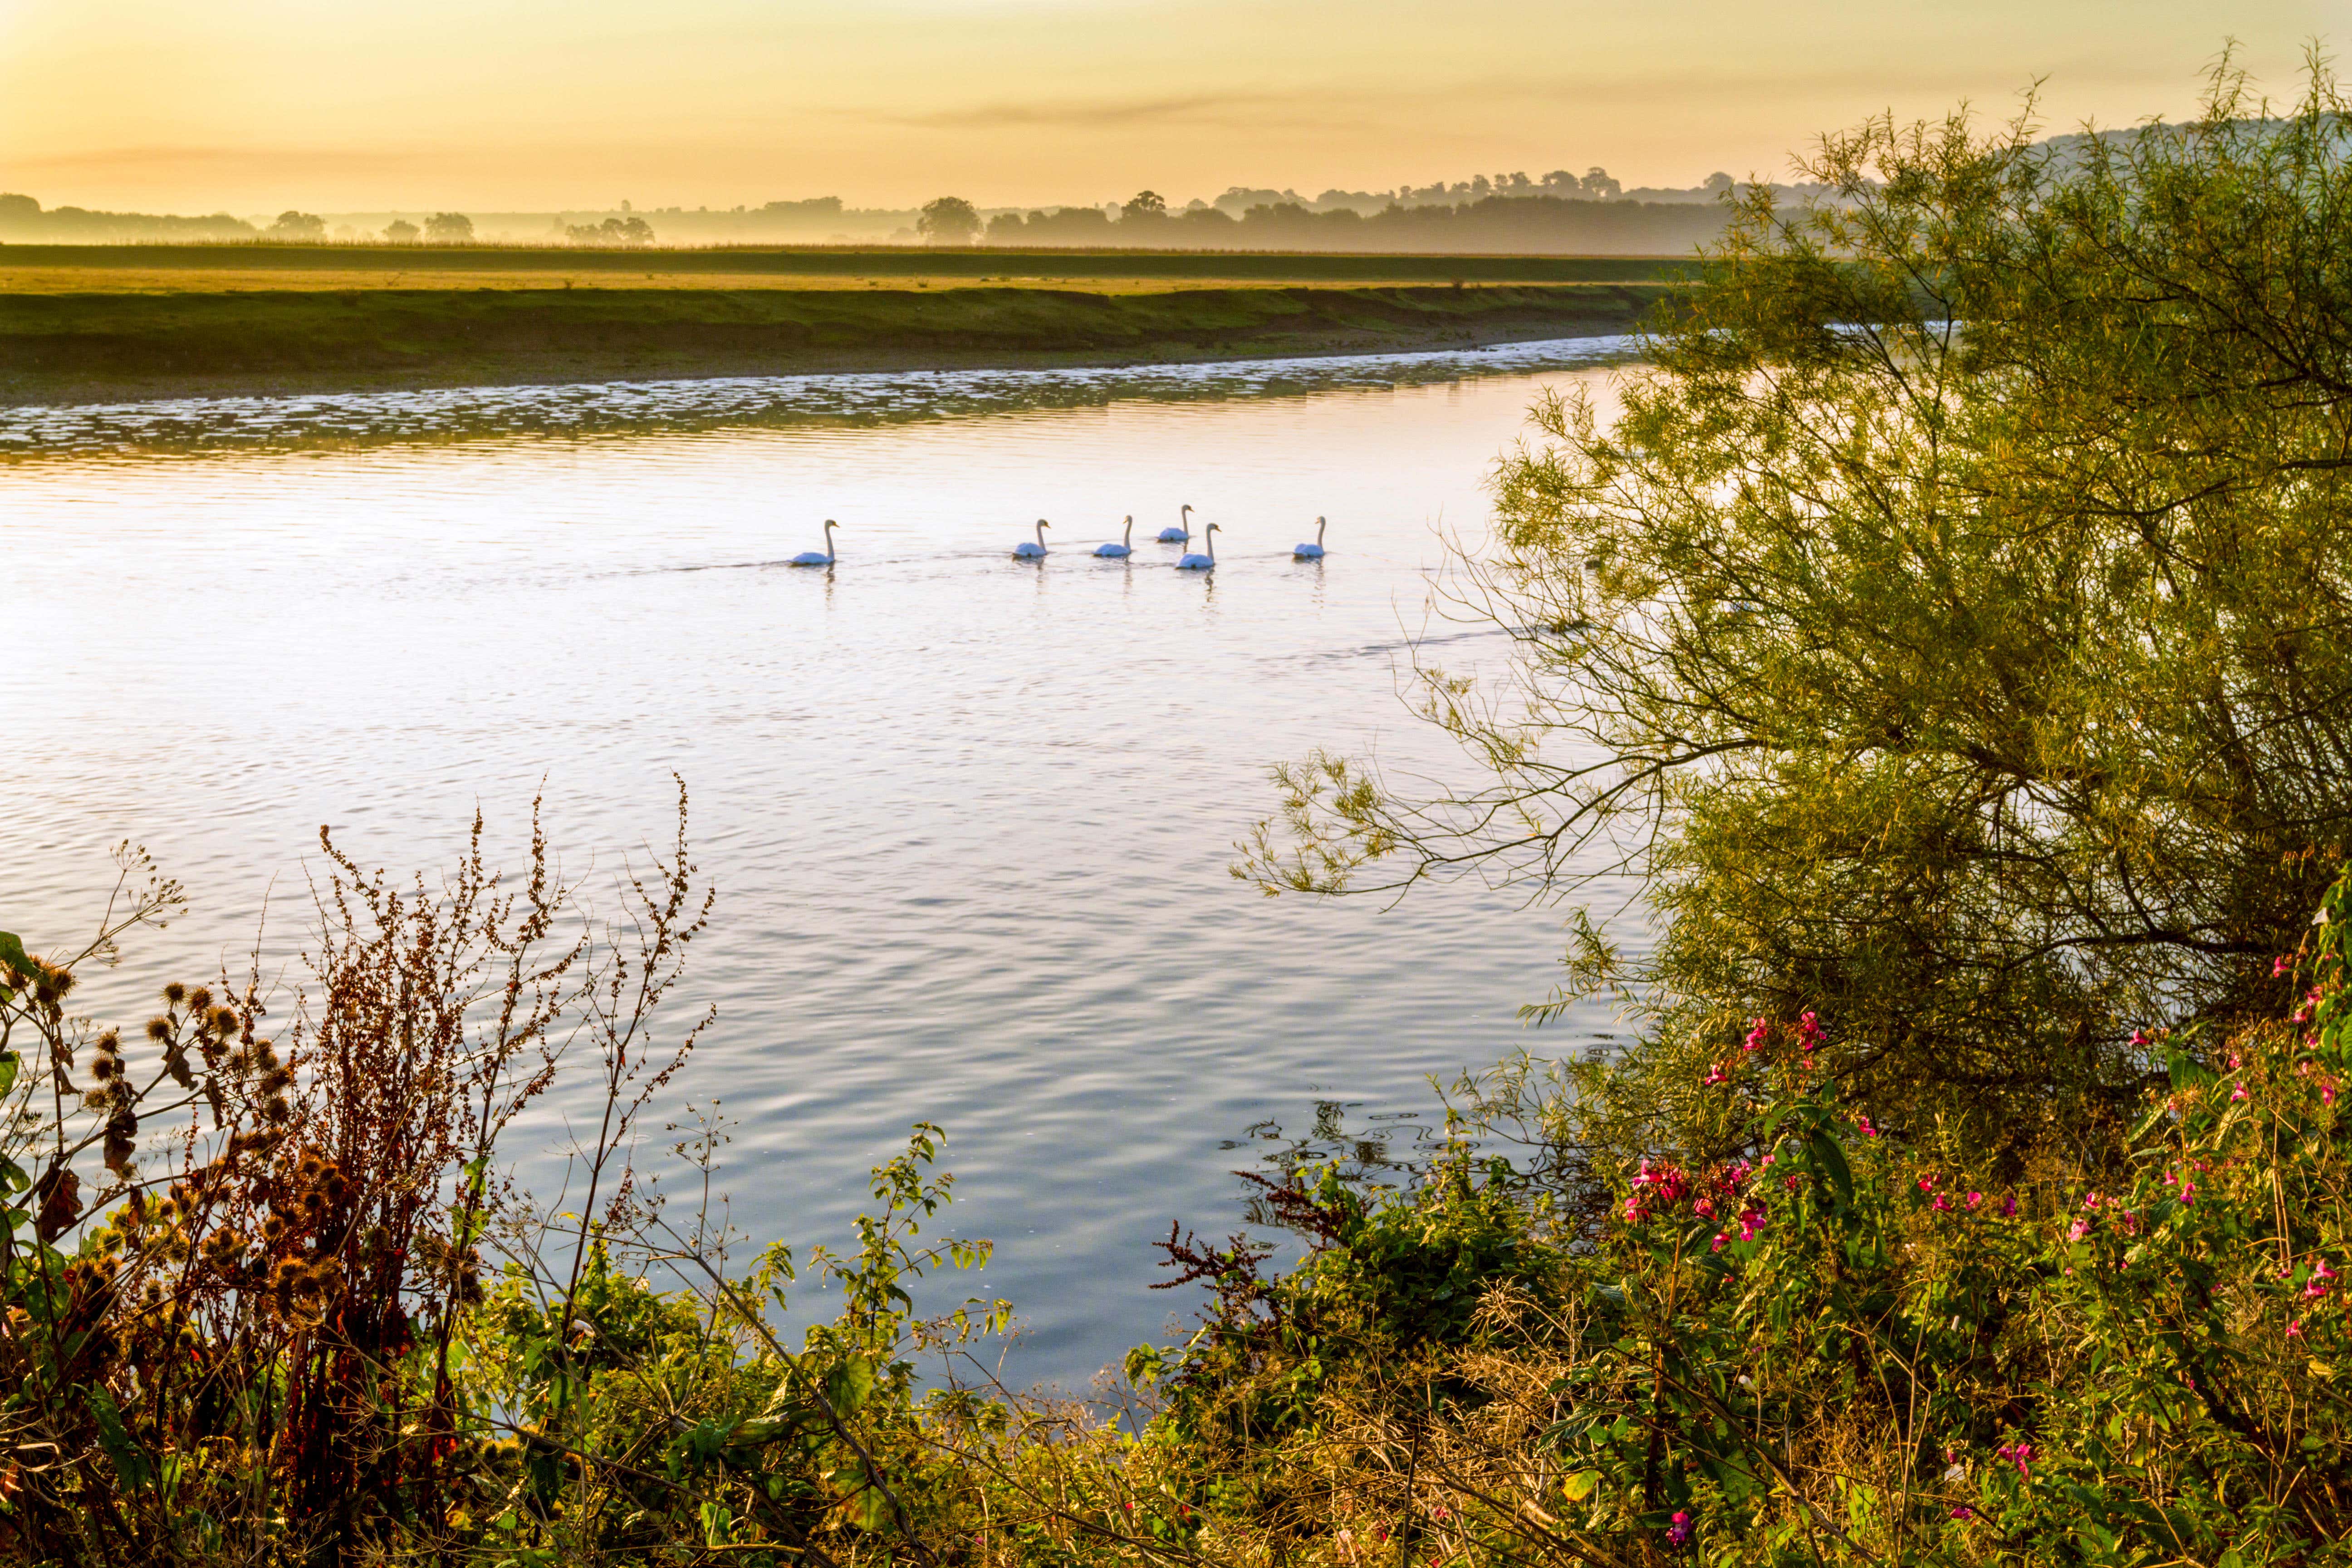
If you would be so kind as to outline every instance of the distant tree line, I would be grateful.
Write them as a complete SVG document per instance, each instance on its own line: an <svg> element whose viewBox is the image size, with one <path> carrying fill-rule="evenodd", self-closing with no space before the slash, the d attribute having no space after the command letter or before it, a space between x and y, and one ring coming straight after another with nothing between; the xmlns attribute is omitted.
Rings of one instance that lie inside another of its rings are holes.
<svg viewBox="0 0 2352 1568"><path fill-rule="evenodd" d="M66 206L45 211L37 200L24 195L0 194L0 241L64 244L119 242L135 240L219 240L254 237L257 232L254 225L224 213L194 217L105 212Z"/></svg>
<svg viewBox="0 0 2352 1568"><path fill-rule="evenodd" d="M566 225L564 230L567 239L576 245L612 247L633 247L651 245L656 237L655 231L643 217L632 215L625 217L606 217L599 224Z"/></svg>
<svg viewBox="0 0 2352 1568"><path fill-rule="evenodd" d="M1456 205L1391 205L1368 214L1345 205L1317 210L1298 202L1263 203L1233 214L1217 205L1199 205L1177 214L1155 193L1145 190L1113 213L1101 208L1077 207L994 215L984 226L986 243L1002 246L1103 247L1430 252L1520 250L1619 253L1677 253L1714 240L1724 228L1725 210L1715 205L1595 200L1583 196L1492 195ZM927 231L935 243L967 243Z"/></svg>

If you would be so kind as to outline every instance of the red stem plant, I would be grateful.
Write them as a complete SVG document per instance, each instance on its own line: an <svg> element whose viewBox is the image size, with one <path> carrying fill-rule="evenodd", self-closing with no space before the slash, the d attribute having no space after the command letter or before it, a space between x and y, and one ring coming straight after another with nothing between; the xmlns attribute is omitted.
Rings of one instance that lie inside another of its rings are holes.
<svg viewBox="0 0 2352 1568"><path fill-rule="evenodd" d="M329 872L316 897L321 926L283 1031L272 1037L257 958L243 986L168 985L137 1049L68 1010L80 968L114 958L117 937L175 914L184 895L133 852L94 942L62 957L38 957L0 936L0 1551L6 1560L68 1563L195 1561L341 1563L380 1557L388 1541L446 1542L478 1476L480 1420L452 1385L462 1323L479 1300L484 1238L505 1190L493 1166L500 1134L551 1084L560 1057L586 1033L603 1058L608 1102L590 1160L591 1201L625 1209L635 1184L625 1155L635 1116L681 1064L692 1042L656 1047L650 1026L709 906L687 858L682 785L676 851L650 879L631 879L632 917L598 933L576 918L572 889L553 880L535 802L528 876L511 889L486 864L478 814L466 849L437 887L364 869L320 830ZM569 1274L575 1290L593 1227L582 1222Z"/></svg>

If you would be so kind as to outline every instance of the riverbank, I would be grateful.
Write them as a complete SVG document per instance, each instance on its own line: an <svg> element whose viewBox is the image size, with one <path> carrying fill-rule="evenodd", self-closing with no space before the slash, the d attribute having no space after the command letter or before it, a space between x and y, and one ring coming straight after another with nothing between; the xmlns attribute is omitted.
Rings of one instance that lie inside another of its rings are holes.
<svg viewBox="0 0 2352 1568"><path fill-rule="evenodd" d="M94 290L0 293L0 405L77 404L153 399L866 371L1128 364L1433 349L1624 332L1666 289L1662 282L1370 287L1256 286L1108 291L991 286L902 288L376 288L140 292Z"/></svg>

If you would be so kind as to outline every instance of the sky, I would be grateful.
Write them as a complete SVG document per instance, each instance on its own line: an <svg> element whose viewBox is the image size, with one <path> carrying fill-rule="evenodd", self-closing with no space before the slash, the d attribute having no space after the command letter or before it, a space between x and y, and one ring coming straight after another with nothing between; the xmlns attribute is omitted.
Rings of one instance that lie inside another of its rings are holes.
<svg viewBox="0 0 2352 1568"><path fill-rule="evenodd" d="M985 205L1103 201L1149 187L1181 202L1231 186L1378 189L1516 170L1604 167L1625 184L1694 185L1714 171L1776 178L1817 134L1879 112L1937 116L1963 101L2004 119L2037 78L2052 129L2183 114L2227 38L2273 94L2292 98L2309 41L2352 42L2350 0L0 0L0 186L58 205L176 212L444 208L493 210L712 205L838 194L854 205L901 206L955 193Z"/></svg>

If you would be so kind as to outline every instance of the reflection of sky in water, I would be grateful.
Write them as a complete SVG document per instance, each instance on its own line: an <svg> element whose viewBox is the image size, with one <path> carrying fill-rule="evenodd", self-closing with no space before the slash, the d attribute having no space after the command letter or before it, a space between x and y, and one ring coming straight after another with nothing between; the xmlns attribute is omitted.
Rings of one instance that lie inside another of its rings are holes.
<svg viewBox="0 0 2352 1568"><path fill-rule="evenodd" d="M229 446L308 440L418 438L495 431L588 432L616 429L681 429L794 422L859 423L1101 405L1123 399L1170 401L1416 384L1475 374L1526 373L1605 363L1626 355L1630 339L1609 337L1518 343L1477 350L1107 368L911 372L469 388L406 392L168 400L117 405L0 408L0 453L157 446Z"/></svg>
<svg viewBox="0 0 2352 1568"><path fill-rule="evenodd" d="M1265 768L1320 743L1458 778L1460 766L1397 702L1398 660L1424 631L1451 670L1495 669L1508 641L1425 611L1442 530L1482 535L1485 479L1545 378L1520 374L1189 402L1100 397L973 418L293 447L233 444L190 456L51 455L0 467L9 575L0 628L0 723L16 741L0 830L0 926L47 946L94 915L109 844L135 837L196 893L191 913L81 994L95 1014L136 1025L163 971L196 977L247 944L270 897L274 954L298 947L320 822L365 863L425 867L446 854L478 803L508 861L540 781L567 870L597 885L665 826L673 768L693 787L697 851L721 900L690 989L721 1014L682 1090L738 1118L726 1181L735 1219L755 1236L840 1242L873 1164L922 1116L947 1125L957 1227L1000 1243L979 1289L1013 1299L1035 1331L1013 1372L1082 1382L1181 1303L1144 1290L1171 1218L1222 1235L1239 1215L1234 1171L1302 1138L1375 1137L1402 1156L1434 1104L1423 1078L1484 1064L1521 1045L1566 1050L1611 1026L1592 1011L1530 1037L1514 1010L1551 988L1561 936L1558 915L1472 886L1426 889L1397 907L1265 899L1226 875L1234 842L1274 805ZM1187 500L1223 525L1213 577L1180 574L1152 535ZM590 1109L576 1081L508 1145L538 1185L561 1119ZM780 567L836 516L843 564L830 574ZM1132 511L1139 542L1129 564L1086 555ZM1040 515L1056 552L1041 566L1008 559ZM1318 513L1331 519L1327 562L1293 562ZM1021 384L1048 405L1051 377L972 376L963 385ZM1551 376L1606 389L1606 371ZM1274 374L1206 366L1168 376Z"/></svg>

